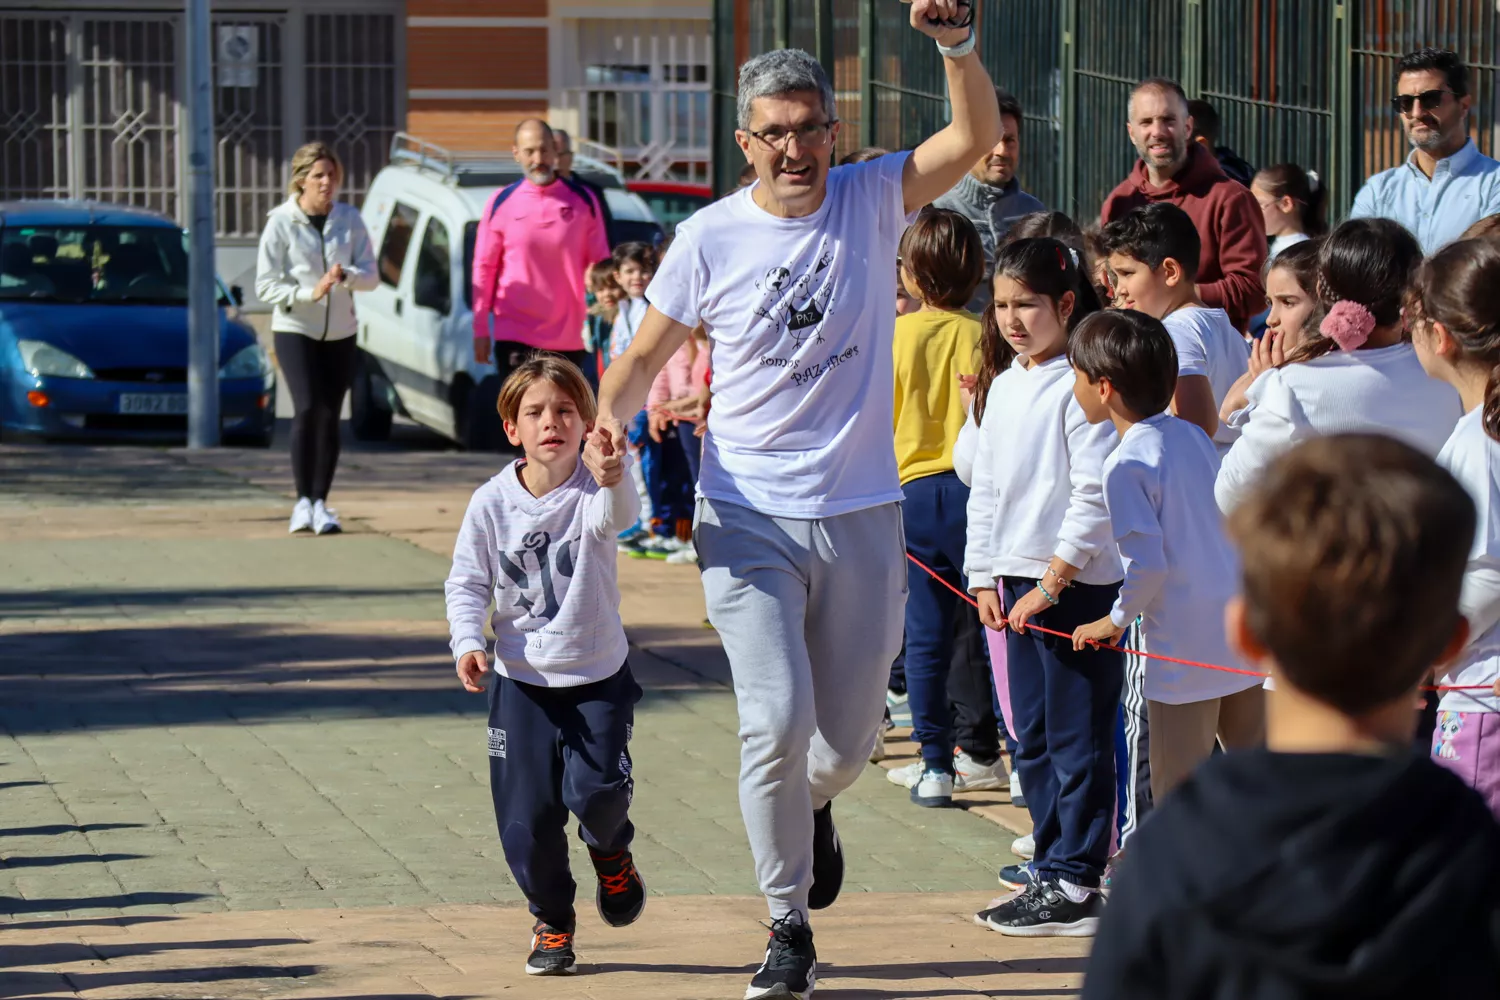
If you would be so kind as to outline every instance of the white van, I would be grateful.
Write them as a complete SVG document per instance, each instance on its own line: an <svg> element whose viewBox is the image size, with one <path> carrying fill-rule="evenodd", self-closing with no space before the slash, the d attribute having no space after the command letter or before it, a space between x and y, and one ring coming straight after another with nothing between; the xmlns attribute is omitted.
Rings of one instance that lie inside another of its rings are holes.
<svg viewBox="0 0 1500 1000"><path fill-rule="evenodd" d="M360 440L382 440L389 436L393 415L399 412L471 449L494 447L499 426L493 407L499 389L494 368L474 361L471 274L478 219L495 191L523 176L508 154L458 154L401 132L393 140L389 165L379 172L366 195L362 214L375 247L381 284L374 290L357 294L359 356L351 398L351 426ZM610 216L610 246L633 240L660 242L663 231L642 198L626 190L619 168L581 153L575 156L575 173L603 188Z"/></svg>

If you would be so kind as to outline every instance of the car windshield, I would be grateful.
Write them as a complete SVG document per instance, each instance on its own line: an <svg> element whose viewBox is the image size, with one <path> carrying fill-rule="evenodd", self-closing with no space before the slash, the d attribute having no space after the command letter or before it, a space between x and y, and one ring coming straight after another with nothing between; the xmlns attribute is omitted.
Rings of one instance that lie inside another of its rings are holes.
<svg viewBox="0 0 1500 1000"><path fill-rule="evenodd" d="M183 235L177 228L91 225L83 226L19 226L0 229L0 300L52 301L73 303L130 304L186 304L188 291L188 268Z"/></svg>

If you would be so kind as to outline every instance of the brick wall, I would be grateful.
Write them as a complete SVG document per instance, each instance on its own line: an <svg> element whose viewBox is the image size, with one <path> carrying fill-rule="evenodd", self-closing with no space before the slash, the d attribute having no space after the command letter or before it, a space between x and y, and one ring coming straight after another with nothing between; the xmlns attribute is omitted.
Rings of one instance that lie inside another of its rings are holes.
<svg viewBox="0 0 1500 1000"><path fill-rule="evenodd" d="M426 140L454 150L507 152L512 146L515 127L526 117L547 117L546 101L456 101L424 100L411 102L408 111L408 131Z"/></svg>

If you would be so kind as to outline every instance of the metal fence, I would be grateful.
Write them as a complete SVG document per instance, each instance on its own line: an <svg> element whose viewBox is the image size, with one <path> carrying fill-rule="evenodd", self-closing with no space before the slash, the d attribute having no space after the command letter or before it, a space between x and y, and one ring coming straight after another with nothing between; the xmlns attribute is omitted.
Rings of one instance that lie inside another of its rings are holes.
<svg viewBox="0 0 1500 1000"><path fill-rule="evenodd" d="M1493 0L1084 0L979 0L979 51L997 84L1017 96L1025 112L1019 173L1025 187L1049 205L1083 218L1094 215L1107 192L1125 176L1136 157L1124 130L1128 95L1135 82L1152 75L1179 79L1189 96L1211 102L1222 118L1221 141L1258 166L1291 161L1318 172L1327 186L1330 211L1341 216L1366 176L1401 162L1408 149L1390 102L1395 62L1405 52L1427 45L1455 49L1471 68L1471 130L1481 150L1493 156L1497 146L1497 72L1500 68L1500 15ZM948 121L941 62L932 43L906 26L909 8L895 0L715 0L716 183L723 190L733 186L743 160L732 139L734 78L738 65L751 55L780 46L801 46L816 54L833 73L845 130L840 151L863 145L908 149Z"/></svg>

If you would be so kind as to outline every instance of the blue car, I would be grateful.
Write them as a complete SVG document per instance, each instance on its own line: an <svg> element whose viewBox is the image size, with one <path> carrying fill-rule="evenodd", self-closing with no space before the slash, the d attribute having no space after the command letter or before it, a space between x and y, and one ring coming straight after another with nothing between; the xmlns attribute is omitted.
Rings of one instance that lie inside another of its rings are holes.
<svg viewBox="0 0 1500 1000"><path fill-rule="evenodd" d="M188 262L183 231L167 217L144 209L104 203L72 201L0 201L0 437L28 436L52 439L101 439L146 442L181 442L187 431L188 311ZM219 285L221 437L226 444L270 446L275 424L275 373L252 328L227 313L233 298Z"/></svg>

